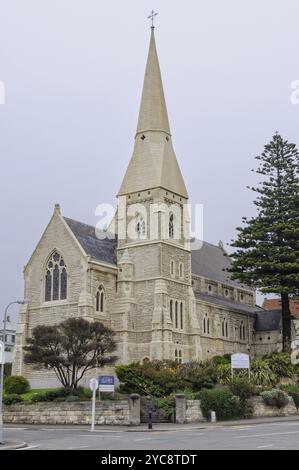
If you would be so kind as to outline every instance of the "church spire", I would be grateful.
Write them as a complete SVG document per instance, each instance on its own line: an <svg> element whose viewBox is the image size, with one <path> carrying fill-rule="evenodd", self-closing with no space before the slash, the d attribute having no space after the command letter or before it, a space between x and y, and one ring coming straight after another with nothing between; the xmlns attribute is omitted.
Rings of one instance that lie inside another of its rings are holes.
<svg viewBox="0 0 299 470"><path fill-rule="evenodd" d="M155 41L154 28L152 25L148 57L146 67L140 108L134 149L133 153L118 195L125 195L131 193L158 188L162 188L177 194L185 198L188 198L187 192L173 148L164 93Z"/></svg>
<svg viewBox="0 0 299 470"><path fill-rule="evenodd" d="M170 135L170 130L166 105L158 57L156 47L154 31L154 27L152 25L151 32L150 43L146 67L143 89L136 135L148 131L163 131Z"/></svg>

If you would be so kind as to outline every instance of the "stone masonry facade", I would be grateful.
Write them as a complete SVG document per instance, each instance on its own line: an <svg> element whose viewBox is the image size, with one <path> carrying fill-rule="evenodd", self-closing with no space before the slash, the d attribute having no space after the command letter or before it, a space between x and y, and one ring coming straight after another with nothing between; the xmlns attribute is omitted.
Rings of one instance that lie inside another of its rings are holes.
<svg viewBox="0 0 299 470"><path fill-rule="evenodd" d="M149 51L133 154L118 194L118 206L109 231L100 233L89 225L64 217L57 204L47 227L24 269L24 297L30 302L21 308L17 330L13 374L26 376L33 387L57 386L58 382L54 374L49 371L34 369L24 363L23 347L35 326L56 324L68 318L78 317L101 322L115 331L118 363L152 360L173 360L187 362L235 352L245 352L254 357L281 349L281 327L278 321L274 329L260 313L262 309L256 306L255 292L251 288L231 279L227 271L230 261L222 245L216 246L205 242L194 250L189 242L190 225L189 216L185 209L188 202L188 195L173 148L153 29L152 30ZM94 370L85 377L82 385L87 384L89 378L104 371ZM114 373L112 367L104 373Z"/></svg>

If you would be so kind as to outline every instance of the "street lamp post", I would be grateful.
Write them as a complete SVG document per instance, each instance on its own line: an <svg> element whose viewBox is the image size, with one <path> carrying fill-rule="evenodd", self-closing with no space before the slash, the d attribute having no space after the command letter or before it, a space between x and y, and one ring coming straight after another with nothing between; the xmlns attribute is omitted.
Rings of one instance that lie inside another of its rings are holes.
<svg viewBox="0 0 299 470"><path fill-rule="evenodd" d="M4 444L3 433L3 394L4 372L5 360L4 358L3 364L0 364L1 368L0 381L0 445ZM4 314L3 325L3 338L4 350L4 354L5 356L6 329L7 317L7 313L10 306L14 304L18 304L22 305L28 303L28 301L26 300L17 300L19 301L15 301L11 302L6 306Z"/></svg>

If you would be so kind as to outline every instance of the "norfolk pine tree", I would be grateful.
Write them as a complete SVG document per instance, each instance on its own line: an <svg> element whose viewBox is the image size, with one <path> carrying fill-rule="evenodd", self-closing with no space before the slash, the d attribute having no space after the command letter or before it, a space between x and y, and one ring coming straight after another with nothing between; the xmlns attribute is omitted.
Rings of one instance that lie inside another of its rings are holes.
<svg viewBox="0 0 299 470"><path fill-rule="evenodd" d="M269 144L265 145L263 153L256 158L259 162L259 167L254 171L261 176L262 180L257 187L250 188L258 195L254 203L257 209L257 215L250 219L243 217L243 226L237 228L238 234L236 240L230 244L236 249L232 255L232 264L229 271L234 279L238 279L264 293L271 293L279 295L281 300L283 351L289 351L291 343L291 318L289 302L290 298L296 298L299 294L299 179L298 175L299 165L298 151L296 145L283 140L277 132Z"/></svg>

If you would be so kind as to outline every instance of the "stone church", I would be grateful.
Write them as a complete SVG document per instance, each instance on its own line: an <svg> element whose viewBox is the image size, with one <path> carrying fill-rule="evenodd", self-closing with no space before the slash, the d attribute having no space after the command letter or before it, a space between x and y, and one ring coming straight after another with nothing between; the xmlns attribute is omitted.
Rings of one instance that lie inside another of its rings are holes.
<svg viewBox="0 0 299 470"><path fill-rule="evenodd" d="M266 311L256 306L255 292L249 287L231 279L226 270L231 263L220 242L219 246L204 242L195 248L191 245L188 235L189 217L184 209L188 201L188 193L174 152L155 41L154 31L152 27L142 95L133 153L118 193L118 209L108 231L99 233L94 227L63 216L59 205L55 206L53 214L38 244L24 269L25 297L30 302L23 306L19 315L13 373L26 376L34 387L56 385L56 378L50 372L34 370L23 362L23 347L34 326L57 323L67 318L79 316L91 321L99 321L113 329L116 335L118 363L162 359L170 359L186 362L234 352L247 352L253 357L280 349L281 339L280 315L275 312Z"/></svg>

